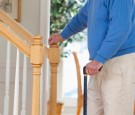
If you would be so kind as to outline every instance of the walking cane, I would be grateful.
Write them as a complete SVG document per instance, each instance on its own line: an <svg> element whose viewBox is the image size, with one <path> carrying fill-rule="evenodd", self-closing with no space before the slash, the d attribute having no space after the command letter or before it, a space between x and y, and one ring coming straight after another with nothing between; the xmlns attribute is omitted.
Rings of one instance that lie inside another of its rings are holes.
<svg viewBox="0 0 135 115"><path fill-rule="evenodd" d="M83 115L87 115L87 75L85 69L86 71L86 66L83 67L84 81L84 91L83 104Z"/></svg>
<svg viewBox="0 0 135 115"><path fill-rule="evenodd" d="M86 70L86 66L83 67L84 81L84 91L83 104L83 115L87 115L87 77ZM102 67L98 70L101 71Z"/></svg>

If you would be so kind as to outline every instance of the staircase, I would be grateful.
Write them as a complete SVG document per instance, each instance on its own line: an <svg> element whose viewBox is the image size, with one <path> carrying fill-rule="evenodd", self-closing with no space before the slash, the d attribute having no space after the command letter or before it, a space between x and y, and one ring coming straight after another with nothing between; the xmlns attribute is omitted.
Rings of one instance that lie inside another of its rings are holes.
<svg viewBox="0 0 135 115"><path fill-rule="evenodd" d="M42 37L40 36L34 36L15 21L10 17L3 11L0 8L0 34L3 38L7 40L7 45L8 43L7 50L7 59L6 66L5 87L5 91L4 98L0 100L4 100L4 104L2 105L0 103L0 109L2 106L3 110L1 112L0 110L0 115L26 115L27 106L26 103L26 99L28 95L26 93L27 88L26 84L27 74L27 62L31 64L32 74L31 72L32 80L34 81L31 81L33 85L32 86L32 92L31 111L30 115L41 115L40 112L41 107L40 106L40 100L41 94L40 90L41 86L40 81L41 73L41 69L45 58L49 58L50 68L50 96L49 107L52 109L48 109L51 111L48 111L48 115L56 115L56 101L57 95L56 97L57 91L57 67L60 60L60 52L58 46L55 44L51 45L50 48L45 47L45 46L42 42ZM13 113L9 113L10 103L9 105L10 99L10 82L11 84L10 77L10 54L12 53L10 50L10 43L17 49L16 62L16 67L14 79L15 79L14 88L14 95L12 107L13 109ZM19 74L20 76L19 69L20 57L20 52L24 55L23 70L23 83L21 109L21 111L19 107L20 103L19 94L19 85L20 79Z"/></svg>

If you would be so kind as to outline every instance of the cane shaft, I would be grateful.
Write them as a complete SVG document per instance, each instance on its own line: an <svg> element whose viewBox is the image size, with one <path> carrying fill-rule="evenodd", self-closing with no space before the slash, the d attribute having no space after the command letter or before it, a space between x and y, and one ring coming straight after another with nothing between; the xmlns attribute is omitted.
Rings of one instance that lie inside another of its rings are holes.
<svg viewBox="0 0 135 115"><path fill-rule="evenodd" d="M83 109L83 115L87 115L87 77L85 69L86 69L86 65L83 69L84 79L84 95L83 102L84 100Z"/></svg>

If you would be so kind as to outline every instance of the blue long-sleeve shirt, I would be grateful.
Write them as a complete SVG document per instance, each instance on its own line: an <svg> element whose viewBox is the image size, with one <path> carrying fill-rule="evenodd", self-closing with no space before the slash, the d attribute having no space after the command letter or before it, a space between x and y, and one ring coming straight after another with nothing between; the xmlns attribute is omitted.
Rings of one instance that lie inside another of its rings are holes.
<svg viewBox="0 0 135 115"><path fill-rule="evenodd" d="M63 30L60 35L65 39L66 39L75 34L85 29L86 27L88 30L88 48L90 55L90 59L92 60L96 60L104 64L105 62L111 58L118 56L135 52L135 4L134 0L88 0L87 2L73 18L69 23Z"/></svg>

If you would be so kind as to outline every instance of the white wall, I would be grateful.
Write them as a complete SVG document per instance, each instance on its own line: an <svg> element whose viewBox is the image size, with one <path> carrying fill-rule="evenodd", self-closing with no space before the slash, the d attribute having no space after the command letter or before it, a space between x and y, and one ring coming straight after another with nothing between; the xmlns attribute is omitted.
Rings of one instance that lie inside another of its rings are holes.
<svg viewBox="0 0 135 115"><path fill-rule="evenodd" d="M22 19L21 24L34 35L39 35L39 24L40 16L39 18L40 14L40 0L22 0Z"/></svg>

